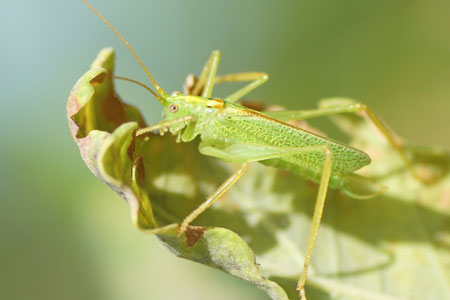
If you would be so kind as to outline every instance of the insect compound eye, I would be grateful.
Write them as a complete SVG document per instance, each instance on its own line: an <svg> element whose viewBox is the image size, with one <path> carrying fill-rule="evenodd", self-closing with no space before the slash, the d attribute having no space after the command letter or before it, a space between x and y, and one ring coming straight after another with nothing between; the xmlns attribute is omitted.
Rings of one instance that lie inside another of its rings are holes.
<svg viewBox="0 0 450 300"><path fill-rule="evenodd" d="M171 104L169 107L170 112L174 113L178 111L179 107L177 104Z"/></svg>

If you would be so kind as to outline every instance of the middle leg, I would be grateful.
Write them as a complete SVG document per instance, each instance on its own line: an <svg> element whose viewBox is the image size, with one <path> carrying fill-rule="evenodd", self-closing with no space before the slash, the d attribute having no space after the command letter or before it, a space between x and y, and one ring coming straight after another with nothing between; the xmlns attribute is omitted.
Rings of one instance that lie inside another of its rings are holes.
<svg viewBox="0 0 450 300"><path fill-rule="evenodd" d="M201 74L199 79L195 84L190 94L195 95L200 95L200 92L202 97L207 97L207 98L211 97L216 78L216 75L220 59L221 54L219 50L214 50L211 54L208 60L204 66Z"/></svg>
<svg viewBox="0 0 450 300"><path fill-rule="evenodd" d="M239 169L235 172L220 186L197 208L186 217L182 222L178 230L179 235L185 232L191 222L193 221L208 208L218 199L243 175L247 168L248 163L243 163Z"/></svg>

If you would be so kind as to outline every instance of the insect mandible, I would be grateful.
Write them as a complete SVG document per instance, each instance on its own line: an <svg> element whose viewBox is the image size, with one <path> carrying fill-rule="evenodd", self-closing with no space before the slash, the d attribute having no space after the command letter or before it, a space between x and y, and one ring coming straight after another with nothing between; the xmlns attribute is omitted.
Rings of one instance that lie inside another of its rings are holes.
<svg viewBox="0 0 450 300"><path fill-rule="evenodd" d="M228 162L239 163L240 167L197 208L187 216L179 226L178 231L180 235L185 232L191 222L223 195L244 173L249 162L256 162L290 171L319 184L310 233L308 240L303 269L297 284L300 299L306 299L304 287L311 258L321 220L328 188L339 189L352 198L372 198L384 192L386 187L353 173L371 162L369 156L362 151L291 125L285 122L344 113L354 113L362 115L378 129L402 159L412 174L419 179L421 178L414 170L401 142L391 130L364 104L347 100L334 101L319 109L304 111L283 111L261 112L250 109L235 103L241 98L268 80L268 74L261 72L253 72L239 73L216 76L220 57L220 51L213 51L198 80L192 88L192 94L186 95L178 93L170 95L159 86L134 50L117 30L96 10L86 0L82 0L100 19L108 25L129 49L138 61L154 86L155 90L145 86L157 99L163 107L163 117L161 122L152 126L139 129L135 135L144 136L150 132L158 131L162 132L169 131L183 142L189 142L200 136L199 150L201 154L215 157ZM247 85L228 96L222 99L212 97L213 88L216 83L251 81ZM356 184L370 187L366 193L358 193L351 187ZM141 84L136 81L121 77L115 77Z"/></svg>

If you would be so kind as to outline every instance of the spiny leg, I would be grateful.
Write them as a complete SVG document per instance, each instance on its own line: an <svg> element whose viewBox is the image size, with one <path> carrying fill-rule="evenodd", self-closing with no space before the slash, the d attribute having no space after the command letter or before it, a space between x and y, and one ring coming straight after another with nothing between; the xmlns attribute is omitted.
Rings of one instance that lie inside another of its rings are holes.
<svg viewBox="0 0 450 300"><path fill-rule="evenodd" d="M302 120L316 117L334 115L334 114L349 113L362 114L363 117L377 128L388 142L399 155L412 175L417 179L421 181L424 181L422 177L413 169L411 160L408 158L401 140L396 135L385 123L382 119L375 114L370 108L363 104L350 99L331 99L327 101L323 101L321 105L322 108L311 110L283 111L263 112L267 115L282 121Z"/></svg>
<svg viewBox="0 0 450 300"><path fill-rule="evenodd" d="M221 54L219 50L214 50L211 54L208 60L204 66L201 74L199 79L193 88L191 94L194 95L198 95L202 90L202 97L207 97L207 98L211 97L215 81L215 77L220 59Z"/></svg>
<svg viewBox="0 0 450 300"><path fill-rule="evenodd" d="M244 173L247 167L248 163L243 163L239 169L235 172L220 186L196 209L187 216L182 222L178 230L179 235L183 234L186 230L190 223L193 221L202 213L208 208L228 190Z"/></svg>
<svg viewBox="0 0 450 300"><path fill-rule="evenodd" d="M332 158L331 151L329 147L325 146L322 150L325 156L325 161L323 167L322 175L316 200L310 233L307 246L307 250L305 256L304 265L302 273L298 281L297 286L297 290L299 294L301 300L306 300L306 297L304 288L306 281L308 269L310 264L313 250L315 244L323 213L324 206L330 178L331 174L332 162Z"/></svg>
<svg viewBox="0 0 450 300"><path fill-rule="evenodd" d="M147 127L138 129L136 132L136 136L139 136L159 129L160 131L164 132L165 128L167 128L171 125L179 123L191 121L193 118L193 116L186 116L184 117L178 118L171 120L167 121L163 121L157 124Z"/></svg>

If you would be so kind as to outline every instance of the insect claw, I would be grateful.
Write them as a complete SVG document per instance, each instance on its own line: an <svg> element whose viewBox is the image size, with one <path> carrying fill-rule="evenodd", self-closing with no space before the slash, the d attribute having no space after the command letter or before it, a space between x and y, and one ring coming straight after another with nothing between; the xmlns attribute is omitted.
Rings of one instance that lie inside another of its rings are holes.
<svg viewBox="0 0 450 300"><path fill-rule="evenodd" d="M300 300L307 300L306 297L305 291L304 287L299 288L301 289L297 288L297 289L299 292L299 296Z"/></svg>
<svg viewBox="0 0 450 300"><path fill-rule="evenodd" d="M180 225L177 230L177 237L179 237L186 231L186 227L182 227L182 225Z"/></svg>

